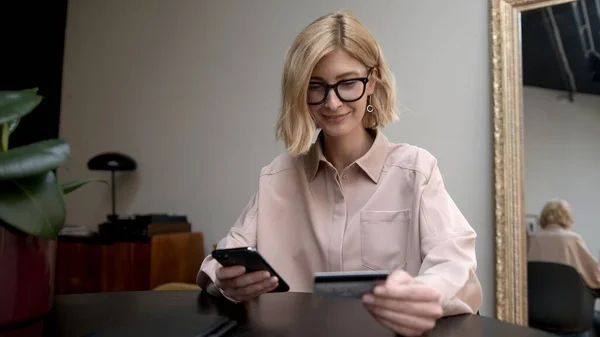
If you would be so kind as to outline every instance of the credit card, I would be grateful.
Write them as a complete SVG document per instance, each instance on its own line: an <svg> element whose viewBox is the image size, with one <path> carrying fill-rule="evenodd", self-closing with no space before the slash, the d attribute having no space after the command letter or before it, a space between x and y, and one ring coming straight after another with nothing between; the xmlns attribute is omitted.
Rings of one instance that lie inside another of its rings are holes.
<svg viewBox="0 0 600 337"><path fill-rule="evenodd" d="M343 272L319 272L314 274L313 296L322 298L343 299L360 299L366 293L372 292L374 288L377 284L385 281L390 273L386 269L379 271L365 271Z"/></svg>

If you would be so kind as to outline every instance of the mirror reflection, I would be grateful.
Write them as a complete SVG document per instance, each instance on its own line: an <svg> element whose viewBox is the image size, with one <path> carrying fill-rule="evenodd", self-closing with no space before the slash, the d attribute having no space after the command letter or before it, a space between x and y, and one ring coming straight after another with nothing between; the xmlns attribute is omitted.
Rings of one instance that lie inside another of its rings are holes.
<svg viewBox="0 0 600 337"><path fill-rule="evenodd" d="M525 206L528 237L528 265L529 325L561 335L578 336L598 336L598 325L600 318L600 306L596 301L600 287L600 269L598 263L600 252L600 226L598 222L598 201L600 197L600 74L600 1L580 0L575 2L523 12L521 18L523 77L523 101L525 188Z"/></svg>

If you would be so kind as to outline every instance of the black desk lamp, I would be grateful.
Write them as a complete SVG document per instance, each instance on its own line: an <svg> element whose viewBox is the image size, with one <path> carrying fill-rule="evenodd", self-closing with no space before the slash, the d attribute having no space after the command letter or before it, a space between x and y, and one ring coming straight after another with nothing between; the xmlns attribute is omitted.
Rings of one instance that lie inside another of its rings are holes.
<svg viewBox="0 0 600 337"><path fill-rule="evenodd" d="M112 214L107 217L109 221L113 221L117 220L118 216L116 213L116 203L115 180L115 171L135 171L137 167L136 161L128 155L112 152L108 152L97 155L89 160L87 164L89 170L106 171L111 171L111 181L112 203Z"/></svg>

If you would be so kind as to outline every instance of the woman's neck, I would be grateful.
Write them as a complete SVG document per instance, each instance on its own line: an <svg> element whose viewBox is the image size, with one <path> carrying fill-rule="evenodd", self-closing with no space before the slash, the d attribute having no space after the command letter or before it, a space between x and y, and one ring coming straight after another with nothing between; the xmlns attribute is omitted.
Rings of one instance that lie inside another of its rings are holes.
<svg viewBox="0 0 600 337"><path fill-rule="evenodd" d="M330 137L324 134L323 144L323 152L326 159L340 172L368 152L374 141L374 136L364 128L357 128L357 130L341 137Z"/></svg>

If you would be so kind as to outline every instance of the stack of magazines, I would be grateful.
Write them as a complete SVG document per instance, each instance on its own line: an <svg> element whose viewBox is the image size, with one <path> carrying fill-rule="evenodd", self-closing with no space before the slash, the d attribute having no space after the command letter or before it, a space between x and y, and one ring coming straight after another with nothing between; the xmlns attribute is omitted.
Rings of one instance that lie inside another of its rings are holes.
<svg viewBox="0 0 600 337"><path fill-rule="evenodd" d="M85 226L79 225L65 225L58 235L63 236L92 236L95 234L92 230Z"/></svg>

